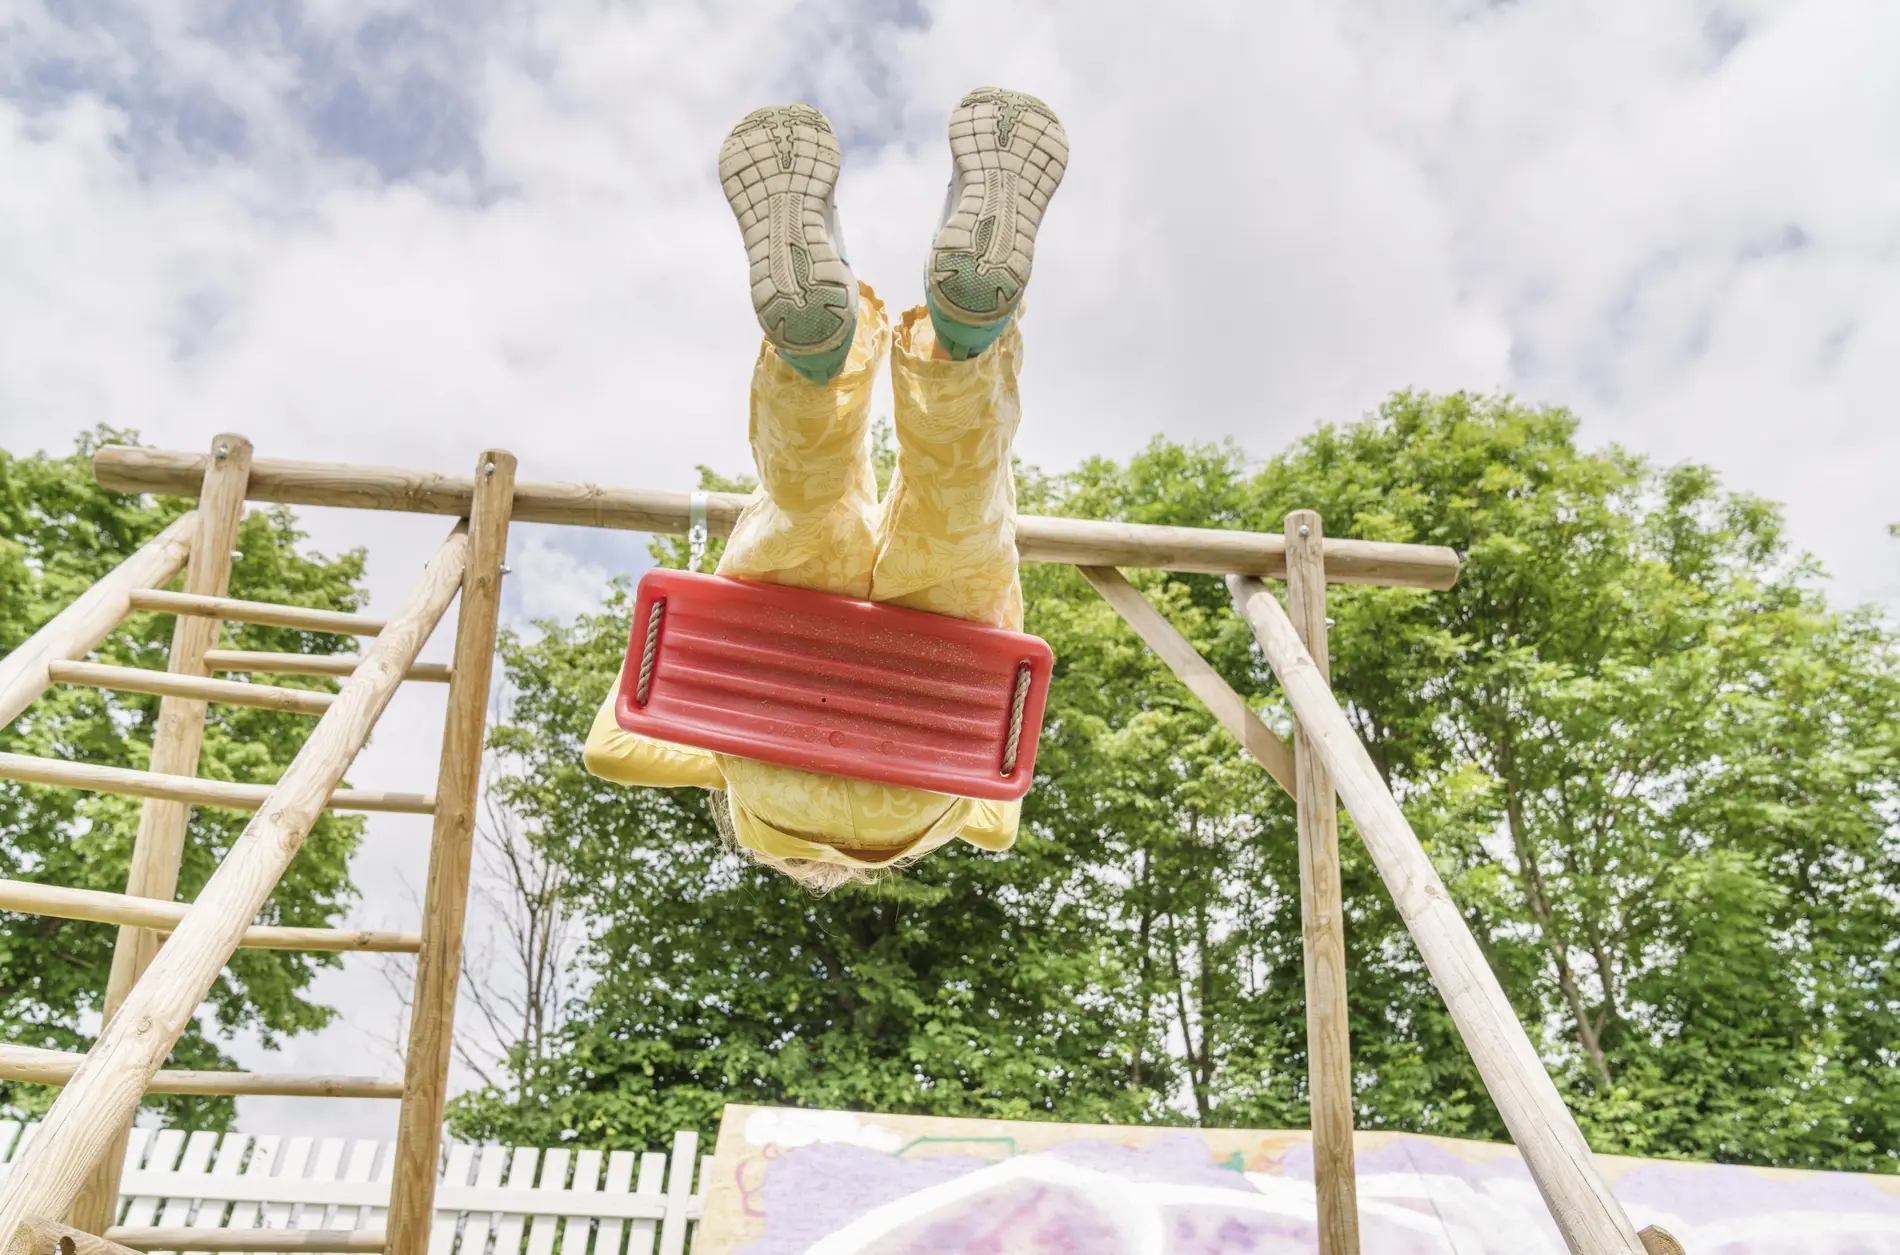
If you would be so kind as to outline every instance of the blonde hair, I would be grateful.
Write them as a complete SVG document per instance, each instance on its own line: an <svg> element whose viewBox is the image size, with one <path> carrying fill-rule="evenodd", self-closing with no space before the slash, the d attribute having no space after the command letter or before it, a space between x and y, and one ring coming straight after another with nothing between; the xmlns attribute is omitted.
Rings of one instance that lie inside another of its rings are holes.
<svg viewBox="0 0 1900 1255"><path fill-rule="evenodd" d="M922 855L909 855L893 860L886 866L874 868L844 865L818 859L777 857L748 847L740 843L731 815L729 799L725 790L708 789L709 810L724 847L746 859L778 871L797 882L816 895L822 895L848 884L872 884L914 861Z"/></svg>

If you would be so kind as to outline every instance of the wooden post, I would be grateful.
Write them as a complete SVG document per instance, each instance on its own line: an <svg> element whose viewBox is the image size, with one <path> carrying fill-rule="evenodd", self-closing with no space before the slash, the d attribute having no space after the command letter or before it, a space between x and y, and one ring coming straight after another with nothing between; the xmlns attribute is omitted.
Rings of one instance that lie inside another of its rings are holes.
<svg viewBox="0 0 1900 1255"><path fill-rule="evenodd" d="M117 1136L133 1116L146 1089L287 867L460 585L468 548L465 530L458 526L437 554L376 643L197 898L187 915L103 1028L81 1067L44 1117L38 1137L0 1185L0 1250L27 1218L64 1214L108 1151L122 1155Z"/></svg>
<svg viewBox="0 0 1900 1255"><path fill-rule="evenodd" d="M1297 807L1311 1119L1320 1255L1358 1255L1359 1246L1353 1130L1353 1103L1343 906L1337 827L1337 803L1331 777L1296 722L1294 752L1298 784ZM1314 511L1296 511L1285 520L1289 607L1293 624L1322 678L1329 672L1322 518Z"/></svg>
<svg viewBox="0 0 1900 1255"><path fill-rule="evenodd" d="M99 581L0 661L0 729L4 729L51 685L49 666L54 661L78 659L91 650L121 623L131 609L131 591L166 584L186 565L201 512L194 510L180 517Z"/></svg>
<svg viewBox="0 0 1900 1255"><path fill-rule="evenodd" d="M227 591L232 559L247 490L253 447L244 436L228 433L215 436L203 479L196 530L185 578L186 593L220 597ZM179 801L149 798L143 803L125 892L171 902L175 895L190 807ZM196 777L207 711L205 701L179 696L161 698L149 769L153 773ZM68 1219L78 1229L100 1234L117 1219L119 1178L132 1118L128 1114L110 1149L76 1200ZM157 934L147 929L125 928L119 932L102 1011L109 1021L157 950ZM216 642L219 624L215 619L179 617L174 625L169 672L186 677L209 678L204 655Z"/></svg>
<svg viewBox="0 0 1900 1255"><path fill-rule="evenodd" d="M1353 819L1479 1071L1572 1255L1645 1255L1635 1229L1596 1168L1588 1146L1436 870L1281 606L1264 584L1252 577L1230 576L1230 589L1278 678L1309 745L1332 776L1335 789Z"/></svg>
<svg viewBox="0 0 1900 1255"><path fill-rule="evenodd" d="M513 455L494 449L478 460L470 525L470 555L464 578L441 751L419 961L405 1062L405 1097L400 1109L388 1227L388 1255L427 1255L434 1218L434 1202L479 792L486 718L516 465Z"/></svg>

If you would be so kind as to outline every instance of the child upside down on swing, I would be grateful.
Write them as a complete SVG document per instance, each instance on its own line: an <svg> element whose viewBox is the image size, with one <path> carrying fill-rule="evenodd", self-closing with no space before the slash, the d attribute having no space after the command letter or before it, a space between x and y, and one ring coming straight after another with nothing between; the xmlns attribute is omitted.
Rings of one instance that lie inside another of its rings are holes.
<svg viewBox="0 0 1900 1255"><path fill-rule="evenodd" d="M766 337L752 375L749 430L761 491L742 512L717 568L718 575L852 596L1020 631L1023 603L1018 583L1011 445L1020 420L1017 387L1023 345L1015 321L1031 269L1036 231L1067 164L1067 138L1051 109L1029 95L985 87L967 94L950 117L954 174L926 274L927 304L904 312L894 329L872 289L855 281L844 253L833 199L841 157L830 123L816 108L797 104L757 110L735 126L720 150L720 178L742 229L751 265L753 303ZM638 736L618 727L611 690L585 742L586 769L605 780L634 786L706 788L722 835L745 854L821 891L906 864L957 838L996 852L1014 843L1021 802L995 802L830 776ZM890 351L898 467L883 501L877 500L869 442L869 408L876 371Z"/></svg>

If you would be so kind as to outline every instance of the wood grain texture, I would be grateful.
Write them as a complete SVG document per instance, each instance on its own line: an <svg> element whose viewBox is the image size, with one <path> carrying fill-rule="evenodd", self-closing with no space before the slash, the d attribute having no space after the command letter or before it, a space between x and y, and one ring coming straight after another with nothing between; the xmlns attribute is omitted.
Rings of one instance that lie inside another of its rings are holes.
<svg viewBox="0 0 1900 1255"><path fill-rule="evenodd" d="M80 659L114 630L131 610L131 592L168 583L186 565L201 512L193 511L181 516L0 660L0 729L4 729L51 685L49 663Z"/></svg>
<svg viewBox="0 0 1900 1255"><path fill-rule="evenodd" d="M41 1218L32 1218L20 1227L13 1241L6 1249L8 1255L134 1255L127 1248L114 1242L68 1226Z"/></svg>
<svg viewBox="0 0 1900 1255"><path fill-rule="evenodd" d="M360 664L361 658L355 655L300 654L259 651L213 649L207 653L206 662L211 671L346 677ZM411 667L404 678L409 681L448 682L452 675L448 664L420 662Z"/></svg>
<svg viewBox="0 0 1900 1255"><path fill-rule="evenodd" d="M1093 566L1122 566L1277 577L1285 575L1284 542L1280 535L1021 515L1017 521L1018 547L1023 560ZM475 478L372 466L261 459L254 465L250 490L252 500L461 516L470 511ZM523 481L516 486L512 515L516 521L682 534L690 525L690 493L604 487L592 484ZM1328 577L1335 582L1445 589L1455 585L1460 564L1455 552L1443 547L1334 539L1325 550ZM108 445L94 455L95 477L109 489L188 496L196 491L203 455ZM739 494L709 493L706 519L713 535L728 536L746 499Z"/></svg>
<svg viewBox="0 0 1900 1255"><path fill-rule="evenodd" d="M1294 752L1259 716L1159 611L1114 568L1082 566L1077 569L1251 756L1255 757L1289 796L1298 797Z"/></svg>
<svg viewBox="0 0 1900 1255"><path fill-rule="evenodd" d="M5 879L0 881L0 910L112 924L167 933L174 931L190 909L188 904L129 895ZM253 925L244 932L239 944L241 948L337 952L415 953L421 948L419 933L264 925Z"/></svg>
<svg viewBox="0 0 1900 1255"><path fill-rule="evenodd" d="M134 590L130 597L133 609L179 615L184 617L221 620L341 635L372 637L384 630L386 621L367 615L212 596L154 590Z"/></svg>
<svg viewBox="0 0 1900 1255"><path fill-rule="evenodd" d="M333 694L209 678L152 669L85 662L57 661L49 664L49 672L55 683L187 699L198 705L216 703L279 711L286 713L320 715L332 704ZM196 771L196 755L188 766ZM154 751L154 761L162 757ZM198 665L205 665L201 654Z"/></svg>
<svg viewBox="0 0 1900 1255"><path fill-rule="evenodd" d="M133 1227L114 1227L107 1231L109 1239L135 1251L252 1252L293 1255L300 1253L352 1253L368 1255L384 1251L387 1239L383 1230L222 1229Z"/></svg>
<svg viewBox="0 0 1900 1255"><path fill-rule="evenodd" d="M1477 1067L1572 1255L1645 1255L1636 1232L1591 1159L1589 1148L1425 851L1277 600L1261 581L1236 576L1228 583L1281 685L1307 739L1330 774Z"/></svg>
<svg viewBox="0 0 1900 1255"><path fill-rule="evenodd" d="M355 1077L163 1069L154 1074L146 1093L196 1095L345 1097L392 1099L401 1097L401 1078ZM80 1054L0 1043L0 1079L53 1086L67 1085L86 1056Z"/></svg>
<svg viewBox="0 0 1900 1255"><path fill-rule="evenodd" d="M269 796L271 786L243 784L36 757L0 751L0 779L122 795L155 798L241 810L257 810ZM332 794L325 808L337 811L430 814L434 807L434 795L367 790L339 789Z"/></svg>
<svg viewBox="0 0 1900 1255"><path fill-rule="evenodd" d="M477 459L469 527L469 555L464 576L436 790L437 802L425 894L423 933L405 1060L406 1093L399 1117L388 1227L390 1255L426 1255L434 1218L434 1198L452 1044L489 693L516 470L516 459L506 451L490 450Z"/></svg>
<svg viewBox="0 0 1900 1255"><path fill-rule="evenodd" d="M1320 1255L1359 1255L1359 1239L1353 1129L1354 1123L1343 902L1337 828L1337 802L1331 778L1301 725L1296 723L1294 750L1298 788L1297 815L1311 1117ZM1290 617L1322 680L1329 676L1329 667L1322 521L1315 511L1297 511L1285 519Z"/></svg>
<svg viewBox="0 0 1900 1255"><path fill-rule="evenodd" d="M360 667L206 885L194 905L115 1014L107 1020L84 1063L44 1117L38 1139L0 1187L0 1241L9 1240L25 1216L62 1215L137 1108L149 1079L160 1067L271 892L427 638L459 588L467 552L466 529L458 526L430 563Z"/></svg>
<svg viewBox="0 0 1900 1255"><path fill-rule="evenodd" d="M133 668L103 668L75 661L48 667L55 682L78 683L161 695L149 767L154 773L192 777L197 774L209 695L189 691L192 685L212 683L203 656L216 642L220 624L213 618L180 618L174 625L167 673L146 673ZM226 433L214 437L201 478L197 525L184 581L186 595L218 598L228 590L231 561L243 512L252 454L251 442L239 435ZM191 807L183 801L147 797L142 806L127 878L127 893L169 902L174 898ZM115 1218L128 1116L66 1218L86 1231L101 1232ZM108 1020L151 960L159 941L151 931L125 928L118 934L102 1010ZM119 671L132 672L118 687L107 681Z"/></svg>

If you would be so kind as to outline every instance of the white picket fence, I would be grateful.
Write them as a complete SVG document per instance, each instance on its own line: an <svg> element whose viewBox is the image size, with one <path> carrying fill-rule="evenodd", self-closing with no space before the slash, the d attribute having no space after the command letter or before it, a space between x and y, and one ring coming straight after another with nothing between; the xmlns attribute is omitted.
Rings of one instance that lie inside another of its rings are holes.
<svg viewBox="0 0 1900 1255"><path fill-rule="evenodd" d="M553 1255L558 1237L561 1255L683 1255L691 1223L702 1215L704 1182L710 1177L710 1156L696 1164L697 1134L677 1133L671 1153L450 1144L436 1194L437 1211L429 1255ZM122 1228L377 1230L384 1228L395 1145L388 1142L138 1128L129 1143L122 1185ZM0 1121L0 1180L39 1127Z"/></svg>

